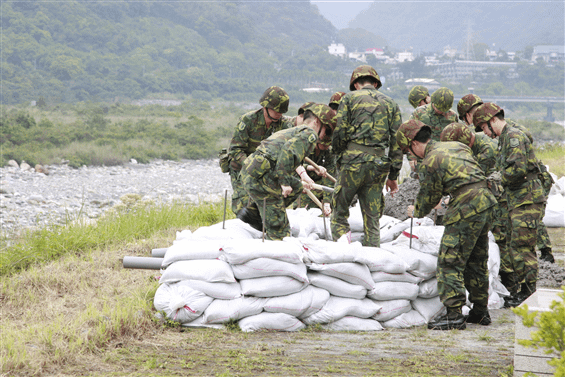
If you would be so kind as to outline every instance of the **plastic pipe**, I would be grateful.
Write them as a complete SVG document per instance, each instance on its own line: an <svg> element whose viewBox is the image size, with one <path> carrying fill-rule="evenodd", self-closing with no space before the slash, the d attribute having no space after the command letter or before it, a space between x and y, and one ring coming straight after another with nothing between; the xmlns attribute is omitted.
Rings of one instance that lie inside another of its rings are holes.
<svg viewBox="0 0 565 377"><path fill-rule="evenodd" d="M125 256L123 259L123 267L126 268L137 269L141 269L160 270L162 265L163 260L164 258L147 257L143 257Z"/></svg>

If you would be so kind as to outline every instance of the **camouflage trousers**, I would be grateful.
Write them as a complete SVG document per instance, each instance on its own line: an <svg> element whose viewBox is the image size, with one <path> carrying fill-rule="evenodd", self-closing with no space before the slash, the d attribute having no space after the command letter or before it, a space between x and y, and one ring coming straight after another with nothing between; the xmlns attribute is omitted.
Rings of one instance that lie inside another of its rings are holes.
<svg viewBox="0 0 565 377"><path fill-rule="evenodd" d="M542 207L542 211L541 216L538 227L537 238L536 245L539 250L541 250L545 248L549 248L551 249L552 247L548 232L546 227L542 220L545 215L546 203L547 202L545 202Z"/></svg>
<svg viewBox="0 0 565 377"><path fill-rule="evenodd" d="M232 194L231 202L231 206L233 213L237 215L237 214L241 209L250 205L251 203L249 196L245 190L241 181L240 175L240 171L236 171L230 168L230 176L233 193Z"/></svg>
<svg viewBox="0 0 565 377"><path fill-rule="evenodd" d="M389 171L382 171L377 164L367 162L340 169L332 198L331 230L333 239L336 240L351 230L348 222L349 214L349 206L357 193L363 218L364 228L364 236L363 245L376 247L380 246L380 231L379 220L382 215L384 207L384 201L383 188Z"/></svg>
<svg viewBox="0 0 565 377"><path fill-rule="evenodd" d="M458 310L466 303L466 289L469 293L469 301L476 305L486 307L488 303L488 289L489 285L488 272L488 232L491 226L494 209L490 208L467 219L446 225L442 239L438 258L437 277L440 300L448 308Z"/></svg>
<svg viewBox="0 0 565 377"><path fill-rule="evenodd" d="M508 246L512 251L514 258L514 271L516 275L516 279L518 283L534 283L537 281L538 267L537 255L535 249L537 238L537 231L541 220L542 204L528 204L513 209L509 211L509 221L510 231L507 232L508 240Z"/></svg>
<svg viewBox="0 0 565 377"><path fill-rule="evenodd" d="M258 210L265 224L266 239L271 240L280 240L291 235L290 228L290 224L286 212L286 208L290 206L298 197L302 191L302 185L299 179L294 180L292 186L293 190L286 199L282 195L282 190L272 173L268 171L263 175L259 177L249 175L244 161L244 167L240 174L242 184L253 203L249 206L251 210L259 209Z"/></svg>

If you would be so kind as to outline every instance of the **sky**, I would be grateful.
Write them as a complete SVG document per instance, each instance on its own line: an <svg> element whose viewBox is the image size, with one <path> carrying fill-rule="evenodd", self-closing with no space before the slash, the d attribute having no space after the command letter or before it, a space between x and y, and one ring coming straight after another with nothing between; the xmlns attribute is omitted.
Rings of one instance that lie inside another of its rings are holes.
<svg viewBox="0 0 565 377"><path fill-rule="evenodd" d="M348 22L352 20L356 15L364 10L368 9L373 2L372 0L311 0L311 3L317 6L321 14L328 20L338 29L348 28Z"/></svg>

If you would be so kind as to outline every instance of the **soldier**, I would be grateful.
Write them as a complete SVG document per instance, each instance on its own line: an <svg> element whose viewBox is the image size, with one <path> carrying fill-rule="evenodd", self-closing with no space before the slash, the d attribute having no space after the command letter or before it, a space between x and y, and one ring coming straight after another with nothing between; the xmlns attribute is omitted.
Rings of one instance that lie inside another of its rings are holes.
<svg viewBox="0 0 565 377"><path fill-rule="evenodd" d="M483 104L481 98L474 94L468 94L463 96L458 103L457 108L459 119L465 122L467 125L472 126L473 119L473 115L476 111L477 107Z"/></svg>
<svg viewBox="0 0 565 377"><path fill-rule="evenodd" d="M249 205L249 198L242 185L240 177L240 171L244 160L259 147L260 142L278 131L292 127L294 125L287 119L283 119L283 114L288 111L289 97L285 90L277 86L271 86L264 92L259 101L262 108L245 114L241 117L232 137L228 151L230 164L229 170L233 192L232 197L232 211L243 221L257 226L258 228L261 224L261 220L258 212L251 210L241 211Z"/></svg>
<svg viewBox="0 0 565 377"><path fill-rule="evenodd" d="M428 89L426 87L419 85L412 87L409 93L408 99L411 105L415 108L426 105L430 103L431 99Z"/></svg>
<svg viewBox="0 0 565 377"><path fill-rule="evenodd" d="M378 91L381 86L380 78L375 69L367 65L361 65L353 71L350 81L350 92L343 97L339 105L336 128L332 140L332 150L337 155L338 173L337 181L332 199L332 209L331 224L332 236L336 240L350 231L348 220L350 203L356 194L358 195L364 224L364 236L363 245L368 246L380 246L379 222L384 206L383 185L393 193L398 191L397 179L402 163L402 154L396 142L396 131L402 122L399 107L391 98Z"/></svg>
<svg viewBox="0 0 565 377"><path fill-rule="evenodd" d="M290 228L285 209L297 199L303 188L311 189L311 184L307 182L302 183L300 179L292 174L295 169L301 175L305 175L304 169L301 165L305 157L312 153L317 143L330 137L335 127L335 112L326 105L316 104L305 110L303 125L280 131L274 134L262 142L258 148L245 160L240 174L243 186L253 202L252 207L260 212L260 216L264 219L266 238L272 240L281 240L285 237L290 236ZM265 209L262 208L265 199Z"/></svg>
<svg viewBox="0 0 565 377"><path fill-rule="evenodd" d="M291 122L294 127L301 125L303 121L303 115L305 111L306 108L310 106L315 104L315 102L306 102L299 108L297 113L298 115L294 117L290 117L286 118Z"/></svg>
<svg viewBox="0 0 565 377"><path fill-rule="evenodd" d="M541 172L530 140L525 133L516 127L512 127L504 120L504 110L495 104L487 102L478 107L473 118L474 127L480 127L485 134L492 138L499 137L499 166L501 170L502 184L506 193L511 227L509 241L509 249L513 253L516 282L521 284L519 293L515 287L512 292L511 303L518 305L535 292L538 270L537 256L535 250L537 231L541 217L545 198L542 184L538 176Z"/></svg>
<svg viewBox="0 0 565 377"><path fill-rule="evenodd" d="M338 91L331 96L328 106L334 110L335 111L337 111L341 100L346 93L344 92Z"/></svg>
<svg viewBox="0 0 565 377"><path fill-rule="evenodd" d="M454 97L453 92L447 88L443 87L436 90L431 97L431 103L417 108L413 113L410 119L418 120L429 126L432 130L432 140L439 141L441 132L448 124L457 122L457 114L453 111L451 109Z"/></svg>
<svg viewBox="0 0 565 377"><path fill-rule="evenodd" d="M440 298L447 310L446 314L430 322L427 328L444 330L455 329L465 329L466 322L488 325L492 322L487 308L488 302L488 233L496 200L488 188L485 177L476 160L467 146L458 142L437 142L431 139L432 128L417 120L409 120L401 125L397 133L397 142L404 153L410 153L422 159L419 170L420 178L420 188L414 206L408 206L408 216L423 217L429 213L444 195L451 196L444 220L445 228L441 243L438 259L437 278ZM461 310L466 301L466 289L469 293L469 300L474 306L467 317L463 316Z"/></svg>

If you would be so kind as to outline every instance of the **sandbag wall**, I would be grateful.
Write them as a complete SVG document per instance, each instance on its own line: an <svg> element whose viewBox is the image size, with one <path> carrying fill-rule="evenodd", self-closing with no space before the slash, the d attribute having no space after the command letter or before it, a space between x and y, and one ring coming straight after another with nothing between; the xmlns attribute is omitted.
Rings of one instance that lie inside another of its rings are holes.
<svg viewBox="0 0 565 377"><path fill-rule="evenodd" d="M424 325L445 310L439 299L436 280L437 258L443 227L433 225L429 219L414 219L413 237L406 231L410 226L409 220L402 222L386 216L381 219L381 237L383 241L380 248L364 247L360 242L344 240L334 242L323 239L329 231L329 221L324 228L320 210L288 210L293 236L281 241L261 241L262 234L237 219L196 230L179 233L172 246L166 250L160 284L154 299L154 308L165 313L168 319L179 322L184 326L219 327L230 321L237 321L243 332L265 329L284 331L297 331L308 325L319 325L326 329L368 331ZM507 294L498 281L498 249L494 242L490 242L489 268L491 275L489 306L496 309L502 306L502 300L498 293ZM360 212L352 207L350 221L353 236L361 231Z"/></svg>

